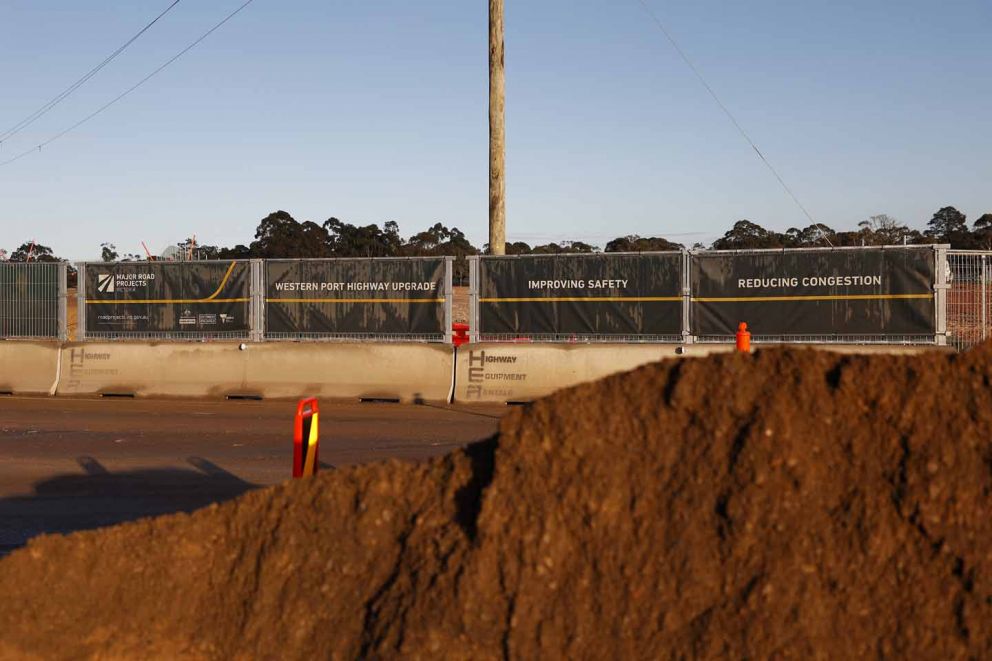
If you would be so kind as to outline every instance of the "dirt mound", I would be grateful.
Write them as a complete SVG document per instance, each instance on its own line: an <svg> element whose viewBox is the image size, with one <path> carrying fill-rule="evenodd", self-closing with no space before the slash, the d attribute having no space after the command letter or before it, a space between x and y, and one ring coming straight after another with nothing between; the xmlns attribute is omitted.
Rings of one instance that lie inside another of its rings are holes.
<svg viewBox="0 0 992 661"><path fill-rule="evenodd" d="M372 656L647 658L885 657L955 658L988 656L992 647L992 346L967 354L912 357L854 356L783 350L661 363L558 393L506 417L497 438L427 464L388 463L343 470L247 495L222 506L66 537L42 537L0 563L0 651L7 656L78 657L310 658Z"/></svg>

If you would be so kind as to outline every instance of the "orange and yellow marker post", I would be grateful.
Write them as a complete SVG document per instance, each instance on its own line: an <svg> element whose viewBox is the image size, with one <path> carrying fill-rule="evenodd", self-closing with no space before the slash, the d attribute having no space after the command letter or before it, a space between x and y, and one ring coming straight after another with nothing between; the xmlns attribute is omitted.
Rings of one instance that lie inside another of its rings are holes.
<svg viewBox="0 0 992 661"><path fill-rule="evenodd" d="M316 474L319 464L319 406L316 398L301 399L298 404L294 424L294 443L293 474L294 478L308 477Z"/></svg>

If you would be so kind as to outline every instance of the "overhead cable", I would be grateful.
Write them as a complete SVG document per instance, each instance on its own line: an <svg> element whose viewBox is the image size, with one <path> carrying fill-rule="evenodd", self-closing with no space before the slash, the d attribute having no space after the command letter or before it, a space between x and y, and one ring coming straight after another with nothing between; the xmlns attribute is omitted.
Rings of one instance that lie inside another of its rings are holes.
<svg viewBox="0 0 992 661"><path fill-rule="evenodd" d="M244 3L186 47L132 86L99 108L69 127L31 148L9 159L0 162L0 166L8 165L23 158L32 153L39 152L44 148L97 116L133 92L195 47L251 4L255 0L247 0Z"/></svg>
<svg viewBox="0 0 992 661"><path fill-rule="evenodd" d="M807 209L800 201L735 117L708 83L700 71L693 63L657 15L648 4L646 0L637 0L644 10L663 34L681 58L742 136L778 181L781 186L813 225L818 224ZM826 239L831 246L830 240Z"/></svg>
<svg viewBox="0 0 992 661"><path fill-rule="evenodd" d="M182 0L174 0L169 6L121 46L83 76L48 102L8 129L0 134L0 147L5 142L44 115L69 96L111 62L175 7Z"/></svg>

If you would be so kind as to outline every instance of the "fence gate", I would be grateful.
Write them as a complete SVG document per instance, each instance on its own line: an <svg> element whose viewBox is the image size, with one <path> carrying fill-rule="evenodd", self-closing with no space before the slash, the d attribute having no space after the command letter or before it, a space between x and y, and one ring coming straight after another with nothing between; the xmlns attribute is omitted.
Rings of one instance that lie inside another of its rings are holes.
<svg viewBox="0 0 992 661"><path fill-rule="evenodd" d="M0 339L43 339L66 340L66 300L67 264L63 262L42 262L22 263L0 262Z"/></svg>
<svg viewBox="0 0 992 661"><path fill-rule="evenodd" d="M992 285L992 252L984 251L948 251L948 272L949 288L947 308L947 327L950 344L959 350L966 349L988 339L992 334L992 316L990 308L990 285Z"/></svg>

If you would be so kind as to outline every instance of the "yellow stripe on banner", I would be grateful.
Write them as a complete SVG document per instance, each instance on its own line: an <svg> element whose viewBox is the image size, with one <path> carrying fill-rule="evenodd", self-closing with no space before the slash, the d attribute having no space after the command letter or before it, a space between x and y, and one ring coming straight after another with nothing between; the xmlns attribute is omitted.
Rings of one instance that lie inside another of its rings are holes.
<svg viewBox="0 0 992 661"><path fill-rule="evenodd" d="M315 467L315 458L317 453L318 431L319 413L313 413L311 417L310 433L307 442L307 453L303 473L304 476L310 476L314 475Z"/></svg>
<svg viewBox="0 0 992 661"><path fill-rule="evenodd" d="M250 298L234 298L230 299L134 299L128 300L124 299L106 300L85 300L86 305L87 304L123 305L130 304L198 304L221 303L228 303L249 302Z"/></svg>
<svg viewBox="0 0 992 661"><path fill-rule="evenodd" d="M501 302L618 302L622 301L633 302L678 302L682 301L682 297L678 296L670 297L540 297L518 298L480 298L479 301L488 303Z"/></svg>
<svg viewBox="0 0 992 661"><path fill-rule="evenodd" d="M217 303L226 303L249 302L250 298L241 298L219 299L217 297L225 287L237 263L238 262L232 262L226 272L219 286L215 292L207 298L201 299L131 299L85 300L85 304L106 304L110 305L121 304L194 304Z"/></svg>
<svg viewBox="0 0 992 661"><path fill-rule="evenodd" d="M405 298L399 299L374 298L370 299L340 298L332 299L279 299L267 298L265 303L280 303L289 304L312 303L417 303L421 304L428 303L442 303L446 301L446 298L424 299L409 299Z"/></svg>
<svg viewBox="0 0 992 661"><path fill-rule="evenodd" d="M232 262L229 267L219 286L215 292L205 300L211 301L217 297L226 285L237 262Z"/></svg>
<svg viewBox="0 0 992 661"><path fill-rule="evenodd" d="M935 296L931 293L928 294L901 294L839 295L762 297L709 297L691 298L692 302L711 302L715 303L728 302L767 302L790 301L831 301L854 300L890 300L921 299L932 300Z"/></svg>

